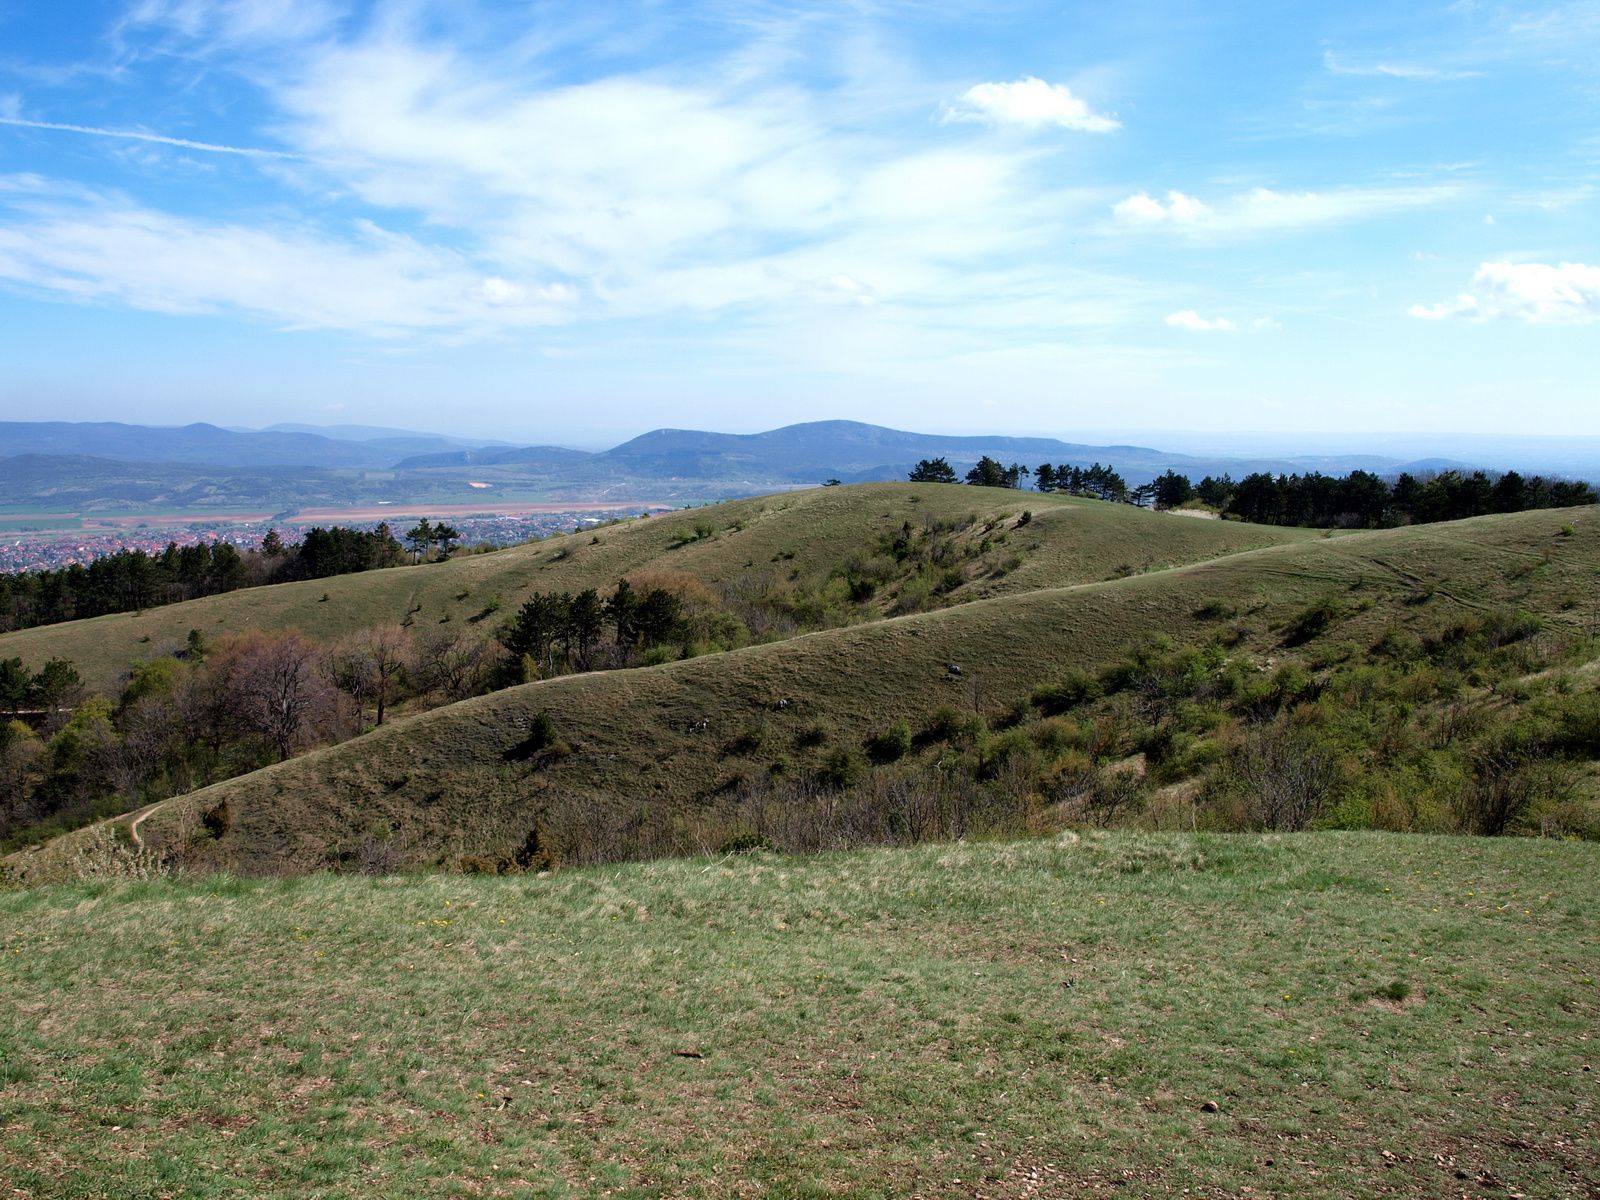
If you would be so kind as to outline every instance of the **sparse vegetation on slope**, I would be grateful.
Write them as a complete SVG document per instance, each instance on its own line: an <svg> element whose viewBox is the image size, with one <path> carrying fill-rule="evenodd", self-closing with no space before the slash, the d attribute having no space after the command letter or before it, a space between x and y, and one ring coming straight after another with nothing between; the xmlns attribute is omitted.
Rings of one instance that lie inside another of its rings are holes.
<svg viewBox="0 0 1600 1200"><path fill-rule="evenodd" d="M70 659L92 688L111 687L130 664L182 648L191 628L211 640L232 633L293 629L318 643L407 619L416 626L455 622L493 628L533 592L610 591L621 577L640 571L671 571L694 577L736 608L748 594L770 595L778 609L787 595L800 612L794 628L816 627L831 605L842 621L850 608L847 564L856 559L865 567L878 556L873 546L898 534L909 520L916 537L935 527L954 538L968 578L941 601L949 603L1042 587L1081 583L1306 538L1306 531L1171 519L1124 506L1040 496L1026 498L1038 519L1018 534L1019 494L955 485L869 484L798 492L719 504L442 562L251 589L132 614L122 614L0 635L0 658L21 657L34 669L53 657ZM899 600L898 590L879 588L869 610L881 616ZM996 570L1019 555L1023 561L1007 571Z"/></svg>
<svg viewBox="0 0 1600 1200"><path fill-rule="evenodd" d="M1581 1200L1600 1176L1593 1094L1597 847L1584 843L1349 834L1088 837L795 858L756 854L516 877L103 880L0 897L0 1174L19 1197L650 1196L654 1197L1157 1196L1263 1194L1307 1199L1508 1194Z"/></svg>
<svg viewBox="0 0 1600 1200"><path fill-rule="evenodd" d="M1493 781L1495 737L1511 737L1505 779L1531 784L1522 735L1579 713L1594 683L1587 669L1526 681L1528 671L1579 667L1592 646L1591 614L1565 600L1593 578L1600 534L1594 512L1528 514L1314 540L1185 568L1067 589L1041 590L642 670L569 676L511 689L403 721L340 746L172 802L145 823L146 836L200 863L269 871L354 862L366 837L383 836L415 863L476 859L479 870L712 848L751 825L751 808L814 788L856 790L866 828L896 824L894 788L933 776L970 778L984 795L958 801L996 831L1136 816L1158 823L1285 824L1278 818L1230 805L1226 774L1263 735L1315 739L1335 756L1341 790L1313 795L1314 822L1419 829L1474 828L1458 806L1465 788ZM1520 810L1554 821L1545 831L1589 829L1585 749L1573 748L1577 808L1563 810L1548 787ZM1496 614L1520 609L1544 623L1533 637L1513 637L1521 617L1493 633ZM194 835L204 815L226 804L229 831L212 842ZM885 754L889 731L901 719L914 734L914 752ZM530 722L546 713L555 743L535 750L526 744ZM14 859L24 872L48 871L57 853ZM1410 637L1426 651L1421 658L1394 649ZM794 845L838 845L822 832Z"/></svg>
<svg viewBox="0 0 1600 1200"><path fill-rule="evenodd" d="M580 671L651 665L947 605L1012 586L1013 576L1050 571L1071 581L1107 572L1116 530L1140 532L1178 558L1216 550L1215 536L1094 505L1058 506L1051 517L982 508L982 490L941 488L946 509L954 497L979 503L950 515L917 490L858 489L820 506L813 496L777 498L777 514L746 506L625 525L481 558L501 560L485 582L473 558L366 574L361 589L333 576L315 600L287 585L178 607L176 621L198 620L182 642L142 642L100 694L57 684L84 682L66 659L54 659L33 676L21 656L0 661L10 707L31 706L33 724L0 725L0 845L12 848L245 772L306 748L359 734L367 721L456 701L498 687ZM414 589L386 623L318 641L294 625L302 621L330 634L373 612L373 595L453 578L462 585L434 608ZM109 647L94 640L127 628L91 620L70 625L53 642L75 657L104 657ZM260 561L298 565L307 555L338 568L337 545L309 537L298 556L271 544ZM402 554L392 537L357 535L352 551ZM424 523L406 537L423 548L453 531ZM264 609L263 617L233 631L216 619ZM572 593L554 583L602 581ZM0 642L27 648L32 633ZM909 514L894 522L896 503Z"/></svg>

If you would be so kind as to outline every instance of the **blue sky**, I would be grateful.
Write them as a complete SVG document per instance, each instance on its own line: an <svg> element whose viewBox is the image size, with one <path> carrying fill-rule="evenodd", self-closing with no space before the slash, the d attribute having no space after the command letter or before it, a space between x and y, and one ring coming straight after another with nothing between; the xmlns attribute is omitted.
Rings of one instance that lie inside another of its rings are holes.
<svg viewBox="0 0 1600 1200"><path fill-rule="evenodd" d="M1105 429L1600 434L1600 4L1004 3L337 3L332 0L142 0L134 4L0 0L0 396L10 419L366 423L597 445L659 425L745 431L837 416L925 430L1087 435Z"/></svg>

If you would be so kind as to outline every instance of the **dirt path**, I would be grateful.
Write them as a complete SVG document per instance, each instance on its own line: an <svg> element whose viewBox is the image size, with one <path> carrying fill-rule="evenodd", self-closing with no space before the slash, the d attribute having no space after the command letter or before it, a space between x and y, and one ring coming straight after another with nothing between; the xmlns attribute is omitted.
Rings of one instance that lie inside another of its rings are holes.
<svg viewBox="0 0 1600 1200"><path fill-rule="evenodd" d="M143 850L144 843L139 833L140 824L164 806L170 799L161 801L147 807L134 816L128 827L130 837L136 849Z"/></svg>

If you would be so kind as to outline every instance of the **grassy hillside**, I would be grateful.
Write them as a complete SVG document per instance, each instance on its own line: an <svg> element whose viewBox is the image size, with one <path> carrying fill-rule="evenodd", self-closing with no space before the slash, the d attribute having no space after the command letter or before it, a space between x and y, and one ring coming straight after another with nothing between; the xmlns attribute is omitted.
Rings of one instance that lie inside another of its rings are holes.
<svg viewBox="0 0 1600 1200"><path fill-rule="evenodd" d="M452 876L106 881L0 895L0 1176L16 1197L756 1197L1292 1196L1299 1198L1518 1196L1589 1198L1600 1184L1600 1129L1594 1116L1598 847L1582 843L1327 833L1289 836L1108 835L833 855L662 862L510 879Z"/></svg>
<svg viewBox="0 0 1600 1200"><path fill-rule="evenodd" d="M352 741L170 801L142 826L152 843L188 847L196 862L259 871L306 868L349 854L371 836L391 838L422 859L461 853L503 858L530 854L554 820L624 829L684 819L776 771L805 778L900 719L922 731L943 705L999 725L1040 683L1053 683L1074 668L1108 667L1141 638L1164 634L1180 645L1222 639L1251 671L1271 672L1289 661L1358 653L1395 629L1440 629L1456 618L1516 607L1545 617L1547 639L1585 638L1600 555L1600 513L1590 510L1525 514L1328 538L1241 553L1223 560L1075 587L1036 590L646 669L571 676L513 688L394 723ZM13 860L35 876L71 849L71 839L42 855ZM541 711L552 718L555 745L529 741ZM1310 643L1296 636L1309 612L1327 617ZM1075 521L1087 510L1070 506L1041 519ZM942 754L937 741L918 753L930 764ZM1498 710L1508 702L1496 692L1483 701Z"/></svg>
<svg viewBox="0 0 1600 1200"><path fill-rule="evenodd" d="M734 501L449 561L235 592L132 614L121 614L0 635L0 658L19 656L35 669L51 656L72 659L91 686L105 686L131 663L180 647L189 630L198 629L208 638L255 629L297 628L321 640L389 622L499 622L532 591L610 589L623 574L643 570L679 570L709 583L825 576L852 557L872 558L874 542L910 524L919 532L933 524L982 553L970 564L971 579L945 596L946 603L1102 579L1114 574L1191 562L1258 546L1295 542L1311 535L1301 531L1181 518L1096 502L953 485L875 484L821 489ZM1036 513L1028 527L1014 528L1024 508ZM876 602L884 609L893 603L886 591Z"/></svg>

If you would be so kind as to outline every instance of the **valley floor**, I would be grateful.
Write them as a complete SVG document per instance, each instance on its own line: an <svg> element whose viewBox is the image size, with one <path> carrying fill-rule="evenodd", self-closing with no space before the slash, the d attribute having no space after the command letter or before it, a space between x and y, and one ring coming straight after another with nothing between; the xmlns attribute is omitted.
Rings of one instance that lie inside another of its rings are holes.
<svg viewBox="0 0 1600 1200"><path fill-rule="evenodd" d="M1594 1197L1600 1185L1597 845L1571 842L1322 833L1287 836L1105 834L799 857L755 855L523 875L110 880L0 895L0 1180L17 1197L858 1196Z"/></svg>

